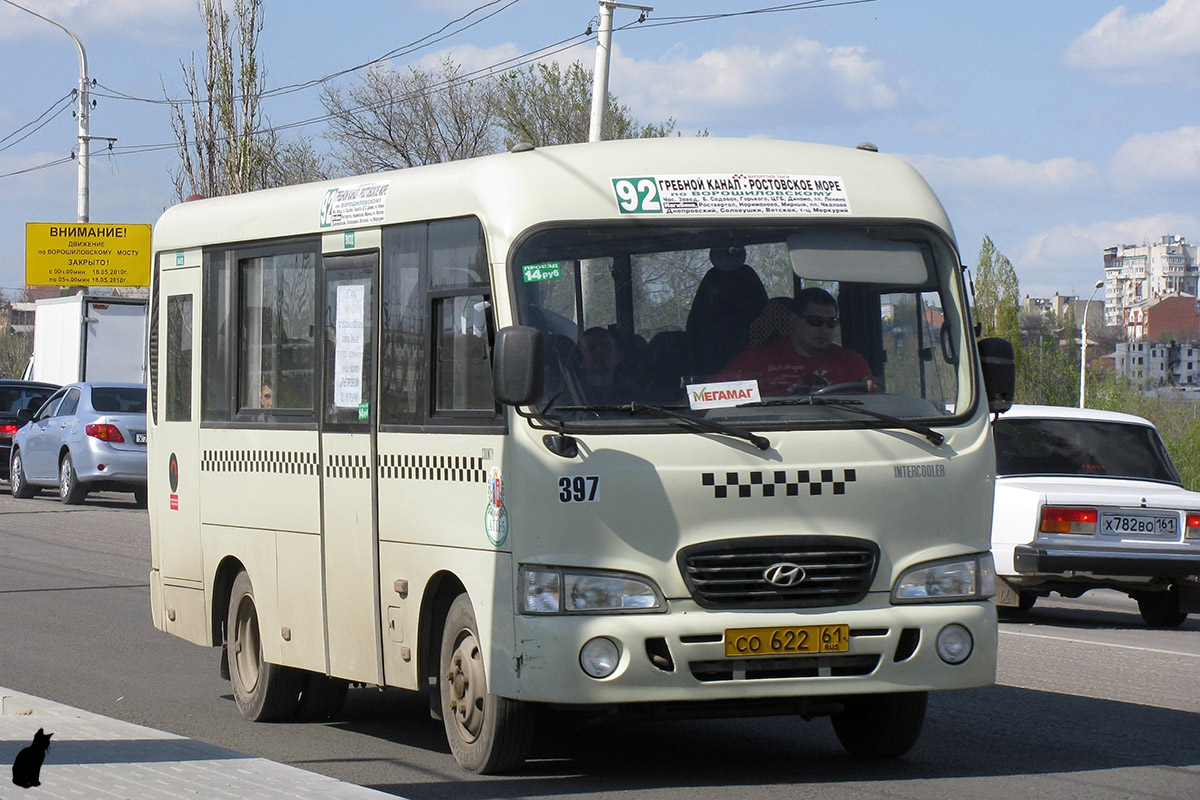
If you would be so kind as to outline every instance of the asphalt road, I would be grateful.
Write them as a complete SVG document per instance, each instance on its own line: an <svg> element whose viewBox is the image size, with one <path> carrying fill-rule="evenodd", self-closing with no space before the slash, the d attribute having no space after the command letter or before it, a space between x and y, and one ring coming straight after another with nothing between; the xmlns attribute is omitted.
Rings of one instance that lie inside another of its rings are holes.
<svg viewBox="0 0 1200 800"><path fill-rule="evenodd" d="M217 671L218 653L154 631L149 618L147 517L124 494L95 494L83 506L65 507L49 496L18 502L4 493L0 502L0 685L286 763L410 798L638 798L819 797L823 800L895 798L1200 798L1200 617L1172 630L1147 630L1130 600L1115 593L1093 593L1080 600L1041 601L1031 614L1001 623L999 678L994 688L932 695L924 735L907 758L890 762L860 762L845 756L827 721L774 718L612 726L583 731L549 723L540 733L535 757L521 775L483 778L459 772L448 752L439 723L430 719L423 699L396 690L352 689L343 719L329 724L251 724L240 719Z"/></svg>

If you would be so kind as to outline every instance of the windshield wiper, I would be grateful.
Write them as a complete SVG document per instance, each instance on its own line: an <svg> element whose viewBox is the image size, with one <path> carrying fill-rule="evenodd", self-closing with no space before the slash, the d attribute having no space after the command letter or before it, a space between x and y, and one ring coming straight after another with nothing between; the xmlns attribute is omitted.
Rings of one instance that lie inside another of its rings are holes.
<svg viewBox="0 0 1200 800"><path fill-rule="evenodd" d="M760 450L767 450L771 445L768 439L743 428L699 417L690 416L667 407L636 402L626 404L610 405L557 406L558 411L612 411L623 412L631 415L646 414L679 421L695 431L724 434L747 441Z"/></svg>
<svg viewBox="0 0 1200 800"><path fill-rule="evenodd" d="M928 426L863 407L861 400L837 398L815 395L784 400L763 401L759 403L745 404L752 406L809 405L834 407L847 411L871 417L922 435L934 445L940 445L946 440L944 435Z"/></svg>

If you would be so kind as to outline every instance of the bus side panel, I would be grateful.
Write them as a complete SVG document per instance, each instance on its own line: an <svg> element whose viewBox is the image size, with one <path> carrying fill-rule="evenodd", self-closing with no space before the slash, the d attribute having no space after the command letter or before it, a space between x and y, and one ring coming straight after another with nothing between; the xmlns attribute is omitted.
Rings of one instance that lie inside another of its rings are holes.
<svg viewBox="0 0 1200 800"><path fill-rule="evenodd" d="M418 436L383 432L379 434L379 512L381 612L384 630L384 666L387 685L421 689L417 653L424 593L433 575L448 572L465 588L472 600L486 653L494 653L496 647L511 655L511 634L495 645L491 625L502 624L511 631L511 623L496 623L511 617L512 586L507 510L503 505L503 476L499 466L503 436L497 434ZM431 632L429 657L436 660L440 628ZM484 660L489 673L509 654ZM406 662L402 654L407 646L410 657ZM406 597L396 590L398 586L408 591Z"/></svg>
<svg viewBox="0 0 1200 800"><path fill-rule="evenodd" d="M321 585L321 540L318 535L279 531L276 535L278 596L281 631L286 629L286 635L281 635L281 663L320 673L327 672L326 653L326 633L323 623L322 593L313 589Z"/></svg>
<svg viewBox="0 0 1200 800"><path fill-rule="evenodd" d="M233 557L245 567L253 584L268 661L325 672L325 633L321 593L320 488L316 431L206 428L201 430L202 500L204 572L212 607L223 607L229 598L211 596L217 570L225 557Z"/></svg>
<svg viewBox="0 0 1200 800"><path fill-rule="evenodd" d="M248 573L253 589L264 658L268 663L283 664L283 642L277 593L276 566L277 562L276 531L239 528L203 523L202 528L202 544L205 557L205 572L210 576L206 591L212 593L212 578L223 561L229 557L235 558ZM217 599L213 600L224 606L228 598Z"/></svg>

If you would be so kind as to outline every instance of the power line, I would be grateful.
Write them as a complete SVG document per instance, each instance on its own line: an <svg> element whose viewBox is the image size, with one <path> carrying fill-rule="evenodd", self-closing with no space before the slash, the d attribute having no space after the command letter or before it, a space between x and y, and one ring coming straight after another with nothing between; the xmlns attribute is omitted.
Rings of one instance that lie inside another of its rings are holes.
<svg viewBox="0 0 1200 800"><path fill-rule="evenodd" d="M74 97L74 90L54 102L52 105L36 118L30 122L22 126L6 136L0 139L0 144L2 144L45 117L58 106L63 105L50 119L56 117L65 107L69 107L69 101L72 101ZM39 129L49 121L49 119L29 132L31 133ZM29 136L29 133L17 140L18 142ZM1 150L6 148L0 148Z"/></svg>
<svg viewBox="0 0 1200 800"><path fill-rule="evenodd" d="M492 0L449 22L436 31L369 61L299 84L294 84L263 92L263 97L274 97L302 90L398 56L408 55L468 29L508 9L521 0L510 0L502 7L460 29L439 37L447 28L505 0ZM654 28L713 21L745 16L802 11L870 3L879 0L806 0L798 2L734 12L635 20L616 29L622 31L637 27ZM505 67L510 71L570 49L578 44L577 39L587 40L595 37L589 29L587 33L574 35L560 41L490 65L453 78L470 82ZM253 136L300 128L328 121L337 115L326 114L320 116L263 128L247 134ZM109 148L113 155L150 153L178 149L178 142L157 144L135 145ZM196 100L160 100L135 97L103 85L96 84L114 94L109 95L94 93L112 99L158 104L184 104L204 101ZM71 157L0 175L4 178L71 162ZM427 88L434 92L451 84L452 79ZM374 106L364 105L349 110L354 111L370 110Z"/></svg>

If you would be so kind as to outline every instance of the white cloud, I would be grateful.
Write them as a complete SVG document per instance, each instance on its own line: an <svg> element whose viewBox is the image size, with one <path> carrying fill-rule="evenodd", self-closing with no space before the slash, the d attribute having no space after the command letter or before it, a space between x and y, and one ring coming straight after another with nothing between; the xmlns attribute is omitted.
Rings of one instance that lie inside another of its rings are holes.
<svg viewBox="0 0 1200 800"><path fill-rule="evenodd" d="M1028 238L1010 255L1017 271L1022 293L1037 296L1047 296L1054 293L1087 293L1096 281L1103 278L1103 249L1119 244L1139 244L1150 241L1159 241L1164 234L1181 235L1195 244L1194 236L1200 232L1200 218L1193 214L1163 213L1120 220L1103 221L1084 225L1062 224Z"/></svg>
<svg viewBox="0 0 1200 800"><path fill-rule="evenodd" d="M694 58L678 48L655 61L628 59L614 46L610 90L641 119L656 120L675 117L683 128L702 127L719 128L724 120L765 129L783 117L801 126L834 123L894 108L901 102L902 89L896 81L888 79L882 62L871 58L863 46L830 47L813 41L799 39L777 48L737 45L709 50Z"/></svg>
<svg viewBox="0 0 1200 800"><path fill-rule="evenodd" d="M1095 184L1098 178L1098 170L1091 163L1068 157L1052 158L1037 163L1002 155L992 155L979 158L920 155L905 157L926 179L938 191L964 192L982 201L997 195L1017 195L1028 200L1036 197L1057 196L1077 192Z"/></svg>
<svg viewBox="0 0 1200 800"><path fill-rule="evenodd" d="M81 40L86 50L90 41L101 39L117 39L164 44L175 43L203 35L203 28L194 0L27 0L18 4L67 28ZM29 40L45 40L65 35L47 21L5 3L0 3L0 40L20 41Z"/></svg>
<svg viewBox="0 0 1200 800"><path fill-rule="evenodd" d="M1139 187L1153 189L1155 185L1186 184L1187 191L1193 191L1196 183L1200 178L1200 126L1188 126L1172 131L1136 134L1124 142L1111 159L1110 171L1115 185L1126 187Z"/></svg>
<svg viewBox="0 0 1200 800"><path fill-rule="evenodd" d="M1195 85L1200 67L1200 4L1194 0L1168 0L1150 12L1130 15L1125 6L1118 6L1102 18L1090 29L1069 44L1063 55L1064 63L1069 67L1094 73L1101 79L1120 86L1166 85L1182 81Z"/></svg>

